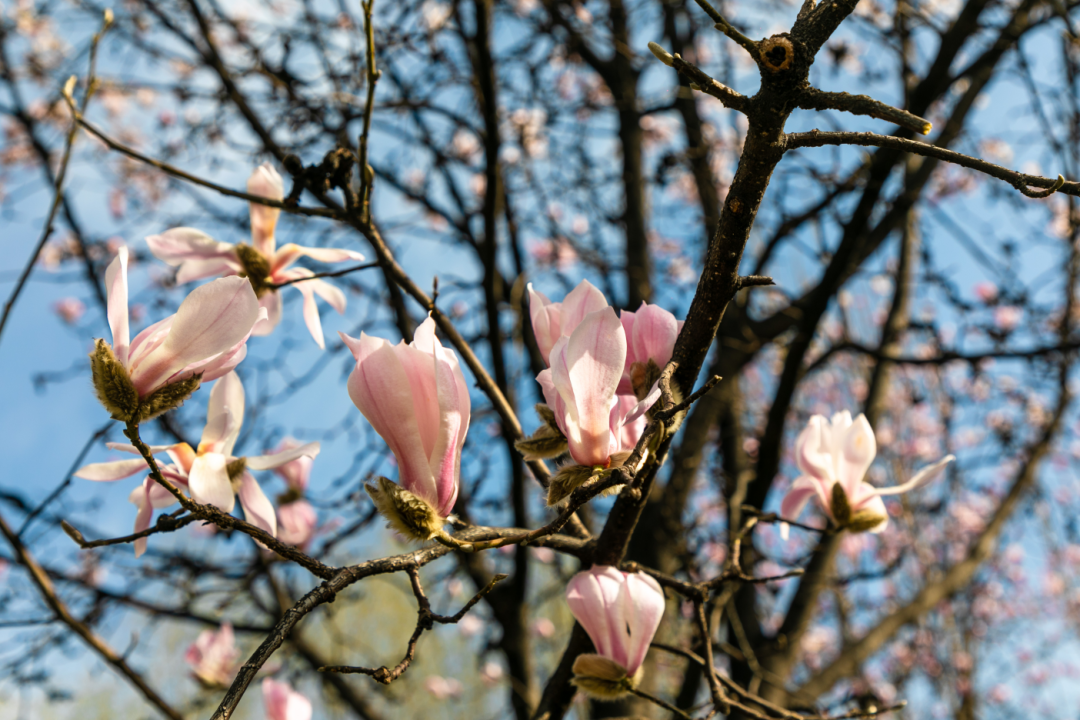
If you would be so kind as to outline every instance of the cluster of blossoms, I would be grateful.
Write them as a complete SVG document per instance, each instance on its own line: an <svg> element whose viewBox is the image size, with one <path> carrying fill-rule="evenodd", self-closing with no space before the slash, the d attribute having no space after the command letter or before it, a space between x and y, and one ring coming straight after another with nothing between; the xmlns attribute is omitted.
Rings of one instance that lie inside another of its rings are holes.
<svg viewBox="0 0 1080 720"><path fill-rule="evenodd" d="M121 247L106 276L112 345L99 339L91 358L95 388L107 410L130 427L178 406L205 381L217 379L209 398L206 424L197 449L183 443L148 448L110 442L109 447L141 457L84 466L75 475L89 480L111 481L148 471L146 456L164 454L171 460L158 468L172 488L147 476L129 499L138 507L135 532L149 529L154 510L177 502L177 492L231 513L238 497L247 521L289 544L305 547L314 534L317 517L304 496L319 444L285 440L271 455L234 456L244 414L244 389L234 369L245 356L248 337L269 334L281 317L280 287L293 283L304 297L304 319L317 344L324 345L315 294L343 312L345 295L306 269L288 267L302 255L327 263L363 259L352 251L305 248L290 243L277 250L274 233L280 210L252 203L252 245L230 245L190 228L176 228L147 239L153 254L177 268L177 284L224 274L191 292L175 314L129 340L127 296L128 250ZM616 313L599 290L584 280L559 303L528 287L533 334L546 367L537 377L545 402L536 407L543 425L516 446L526 460L556 459L562 464L550 483L548 505L557 505L581 484L625 465L641 441L658 399L661 370L670 362L682 324L667 310L645 303L636 311ZM365 487L379 511L402 536L461 545L443 530L457 500L463 450L472 412L469 389L456 354L438 340L434 318L427 317L409 343L340 334L356 361L347 383L349 397L391 450L397 462L398 482L383 477ZM652 576L596 565L574 576L567 587L567 605L593 642L597 653L579 656L573 667L576 685L595 697L612 698L635 689L648 648L665 611L664 594ZM864 480L877 451L874 435L865 417L842 412L829 421L816 414L796 442L796 461L801 474L782 503L781 515L794 519L812 497L839 530L882 532L888 521L882 496L904 492L928 482L953 456L925 468L903 486L878 490ZM216 633L204 632L186 655L196 677L210 687L229 684L239 658L228 623ZM309 720L311 704L286 685L267 678L263 686L269 718ZM284 196L281 177L266 164L249 179L248 191L279 202ZM274 507L250 471L275 469L289 487ZM678 423L677 418L640 449L642 464ZM146 550L146 538L134 542L137 556Z"/></svg>

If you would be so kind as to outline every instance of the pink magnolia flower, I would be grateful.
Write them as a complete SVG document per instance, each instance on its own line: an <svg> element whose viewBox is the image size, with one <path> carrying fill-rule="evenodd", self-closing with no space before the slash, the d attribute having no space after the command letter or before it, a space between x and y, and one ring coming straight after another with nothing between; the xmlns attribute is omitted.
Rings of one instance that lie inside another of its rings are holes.
<svg viewBox="0 0 1080 720"><path fill-rule="evenodd" d="M293 492L303 494L307 488L314 458L303 456L274 469L275 473L279 475ZM301 447L302 443L290 437L285 437L271 454L281 453Z"/></svg>
<svg viewBox="0 0 1080 720"><path fill-rule="evenodd" d="M247 340L257 322L267 316L261 309L249 282L245 278L233 277L220 279L195 289L183 301L175 314L148 327L131 340L129 325L127 270L129 249L121 247L106 272L107 314L113 340L111 351L126 371L141 399L163 386L200 375L203 382L216 379L231 371L245 357Z"/></svg>
<svg viewBox="0 0 1080 720"><path fill-rule="evenodd" d="M584 317L569 336L562 335L556 341L549 358L551 367L542 371L537 377L549 408L554 412L556 421L567 440L571 456L578 465L608 467L613 454L633 446L644 427L634 425L659 396L658 390L639 402L628 396L617 396L616 391L624 370L627 349L624 329L612 308L605 307Z"/></svg>
<svg viewBox="0 0 1080 720"><path fill-rule="evenodd" d="M63 322L69 325L75 324L83 315L86 309L85 304L77 298L71 297L66 297L55 302L52 306L53 311L58 315Z"/></svg>
<svg viewBox="0 0 1080 720"><path fill-rule="evenodd" d="M457 498L461 455L470 419L469 391L454 351L444 348L436 336L434 319L428 317L417 329L412 343L392 345L389 341L363 334L357 339L341 334L356 359L356 365L348 380L349 395L359 410L389 446L397 461L401 486L426 502L444 519L451 511Z"/></svg>
<svg viewBox="0 0 1080 720"><path fill-rule="evenodd" d="M303 294L303 315L310 333L321 349L325 345L315 295L319 296L340 313L345 313L346 297L340 289L318 278L312 278L313 272L305 268L289 268L295 261L304 255L322 263L337 263L349 260L364 260L361 254L350 250L303 247L292 243L276 248L275 229L280 213L279 209L251 203L252 245L236 245L217 241L197 229L184 227L170 229L161 234L148 237L147 242L153 254L169 265L178 266L176 282L182 284L211 276L245 274L251 281L259 298L260 306L268 311L268 321L256 328L255 335L268 335L281 319L282 303L276 285L301 280L293 285ZM247 189L250 194L280 201L285 197L282 178L270 164L264 163L249 177Z"/></svg>
<svg viewBox="0 0 1080 720"><path fill-rule="evenodd" d="M278 537L284 543L298 547L305 548L314 535L318 522L316 511L307 501L300 499L279 506L277 513L278 521Z"/></svg>
<svg viewBox="0 0 1080 720"><path fill-rule="evenodd" d="M311 702L303 695L293 690L287 683L276 681L270 678L265 678L262 683L262 690L267 720L311 720L313 712Z"/></svg>
<svg viewBox="0 0 1080 720"><path fill-rule="evenodd" d="M207 421L197 451L185 443L149 448L153 454L167 453L174 463L161 467L163 476L187 491L196 502L213 505L226 512L232 512L238 495L247 521L273 535L277 534L277 521L273 506L249 470L266 470L279 467L300 457L316 457L321 445L315 442L271 455L238 457L232 454L243 421L245 398L242 384L235 372L231 372L216 383L210 394ZM148 476L140 488L131 494L130 501L139 507L135 525L135 533L149 528L154 508L166 507L176 502L175 497ZM146 462L140 457L136 459L90 464L78 469L74 476L95 481L113 481L147 470ZM132 444L107 443L111 449L140 454ZM135 543L136 556L144 553L146 541L144 537Z"/></svg>
<svg viewBox="0 0 1080 720"><path fill-rule="evenodd" d="M677 321L674 315L663 308L643 302L637 312L621 311L620 319L624 329L627 342L627 352L624 372L617 391L621 395L634 395L633 373L641 373L650 360L654 362L657 368L661 369L670 361L677 337L683 326L683 322ZM634 370L635 365L639 366L638 370Z"/></svg>
<svg viewBox="0 0 1080 720"><path fill-rule="evenodd" d="M575 289L568 294L562 302L552 302L543 294L533 290L531 283L527 286L530 300L529 307L533 331L542 357L550 364L549 357L554 346L560 337L570 335L588 314L610 307L602 292L586 280L582 280Z"/></svg>
<svg viewBox="0 0 1080 720"><path fill-rule="evenodd" d="M206 630L200 633L196 641L185 652L185 661L191 666L194 676L201 682L212 687L228 687L237 671L240 653L235 643L233 628L229 622L224 622L218 631Z"/></svg>
<svg viewBox="0 0 1080 720"><path fill-rule="evenodd" d="M833 523L857 531L881 532L887 527L888 517L882 496L900 494L918 488L933 479L939 470L956 458L950 455L920 470L905 484L888 488L875 488L864 479L876 455L876 443L874 433L864 415L860 414L853 422L849 411L834 414L831 422L821 415L814 415L796 440L796 461L801 474L781 503L781 516L787 518L797 518L811 497L816 499L820 507ZM780 533L786 539L789 526L782 524ZM846 503L837 504L837 495L842 495ZM848 517L837 517L838 511L846 513Z"/></svg>
<svg viewBox="0 0 1080 720"><path fill-rule="evenodd" d="M650 644L660 623L665 607L663 592L654 578L642 573L626 573L609 566L593 566L590 570L577 573L568 583L566 597L571 613L587 632L600 656L616 663L624 672L627 678L633 678L641 667Z"/></svg>

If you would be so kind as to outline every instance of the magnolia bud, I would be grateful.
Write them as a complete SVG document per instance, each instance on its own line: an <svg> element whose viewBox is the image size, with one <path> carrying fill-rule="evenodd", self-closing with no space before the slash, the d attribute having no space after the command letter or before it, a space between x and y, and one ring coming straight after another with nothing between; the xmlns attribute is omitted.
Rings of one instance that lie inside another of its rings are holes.
<svg viewBox="0 0 1080 720"><path fill-rule="evenodd" d="M649 42L648 45L649 50L662 62L669 67L674 67L674 58L671 54L658 44L654 42Z"/></svg>

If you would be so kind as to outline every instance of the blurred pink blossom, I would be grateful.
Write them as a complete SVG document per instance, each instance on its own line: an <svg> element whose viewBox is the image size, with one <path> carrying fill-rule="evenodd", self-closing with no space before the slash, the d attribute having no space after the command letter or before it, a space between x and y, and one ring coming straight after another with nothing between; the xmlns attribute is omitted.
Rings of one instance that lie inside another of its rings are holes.
<svg viewBox="0 0 1080 720"><path fill-rule="evenodd" d="M463 691L463 686L461 682L455 679L442 677L437 675L427 676L424 682L425 689L437 700L443 700L460 697Z"/></svg>
<svg viewBox="0 0 1080 720"><path fill-rule="evenodd" d="M84 315L86 308L85 304L79 299L72 297L66 297L55 302L52 307L54 311L64 323L71 325L76 323Z"/></svg>
<svg viewBox="0 0 1080 720"><path fill-rule="evenodd" d="M270 678L265 678L262 683L262 691L267 720L312 720L312 704L306 697L292 689L287 683L276 681Z"/></svg>
<svg viewBox="0 0 1080 720"><path fill-rule="evenodd" d="M194 676L203 684L213 687L228 687L238 668L240 652L235 643L232 623L224 622L218 631L204 630L185 653L185 661L191 666Z"/></svg>

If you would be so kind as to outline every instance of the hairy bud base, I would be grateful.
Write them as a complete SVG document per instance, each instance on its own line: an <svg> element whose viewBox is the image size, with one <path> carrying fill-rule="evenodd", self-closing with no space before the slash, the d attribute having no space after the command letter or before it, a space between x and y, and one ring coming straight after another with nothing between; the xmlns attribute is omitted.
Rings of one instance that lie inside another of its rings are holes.
<svg viewBox="0 0 1080 720"><path fill-rule="evenodd" d="M142 423L180 406L201 386L201 375L196 375L186 379L165 385L152 393L141 401L135 419L135 423Z"/></svg>
<svg viewBox="0 0 1080 720"><path fill-rule="evenodd" d="M571 682L588 696L602 700L612 700L620 697L636 687L641 675L641 670L633 677L628 676L626 668L610 659L596 654L582 654L575 659L572 669L574 676Z"/></svg>
<svg viewBox="0 0 1080 720"><path fill-rule="evenodd" d="M252 246L245 244L237 244L234 249L244 269L244 274L249 280L258 299L274 289L266 283L271 274L270 264L266 257Z"/></svg>
<svg viewBox="0 0 1080 720"><path fill-rule="evenodd" d="M440 533L445 521L428 502L386 478L378 477L378 486L366 483L365 488L375 504L378 511L388 522L388 527L407 537L427 542Z"/></svg>
<svg viewBox="0 0 1080 720"><path fill-rule="evenodd" d="M103 339L98 338L95 343L95 347L90 357L93 384L99 400L114 419L125 422L135 419L139 409L139 399L138 394L126 370L116 357L110 345Z"/></svg>

